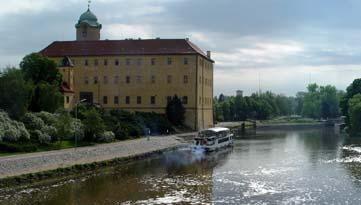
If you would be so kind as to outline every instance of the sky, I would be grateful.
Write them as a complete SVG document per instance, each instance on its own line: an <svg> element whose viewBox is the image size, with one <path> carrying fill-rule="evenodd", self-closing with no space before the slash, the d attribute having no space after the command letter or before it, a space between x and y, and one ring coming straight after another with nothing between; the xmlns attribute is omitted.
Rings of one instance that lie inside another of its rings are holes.
<svg viewBox="0 0 361 205"><path fill-rule="evenodd" d="M205 51L210 50L215 61L214 72L214 94L234 95L237 90L243 90L246 95L262 90L294 96L298 91L304 91L308 83L317 83L321 85L332 84L342 91L355 79L361 77L361 11L361 0L304 0L300 1L282 0L144 0L93 0L90 7L103 26L101 33L103 39L148 38L188 38ZM87 0L6 0L0 0L2 4L0 8L0 68L17 65L26 54L39 51L54 41L75 40L75 25L80 15L87 10Z"/></svg>

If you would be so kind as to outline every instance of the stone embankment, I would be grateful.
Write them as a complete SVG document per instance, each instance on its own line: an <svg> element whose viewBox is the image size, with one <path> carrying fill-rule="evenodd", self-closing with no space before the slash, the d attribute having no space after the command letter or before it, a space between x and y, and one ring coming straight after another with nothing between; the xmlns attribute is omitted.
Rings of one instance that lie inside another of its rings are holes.
<svg viewBox="0 0 361 205"><path fill-rule="evenodd" d="M0 179L27 174L48 171L63 168L71 167L75 165L80 165L111 160L113 159L134 158L151 153L174 148L185 145L181 138L174 136L164 136L160 137L150 137L149 141L145 138L107 144L102 144L94 146L76 148L45 152L33 153L10 156L4 157L0 157Z"/></svg>

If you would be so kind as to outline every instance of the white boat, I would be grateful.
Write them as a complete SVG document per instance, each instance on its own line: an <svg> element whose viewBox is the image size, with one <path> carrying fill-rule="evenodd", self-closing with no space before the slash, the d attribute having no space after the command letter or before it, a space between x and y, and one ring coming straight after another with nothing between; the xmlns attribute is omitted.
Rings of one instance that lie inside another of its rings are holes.
<svg viewBox="0 0 361 205"><path fill-rule="evenodd" d="M233 145L233 135L230 131L230 129L221 127L216 127L214 128L210 128L199 132L197 136L194 139L194 141L192 147L195 150L213 151L216 150L221 149L225 147Z"/></svg>

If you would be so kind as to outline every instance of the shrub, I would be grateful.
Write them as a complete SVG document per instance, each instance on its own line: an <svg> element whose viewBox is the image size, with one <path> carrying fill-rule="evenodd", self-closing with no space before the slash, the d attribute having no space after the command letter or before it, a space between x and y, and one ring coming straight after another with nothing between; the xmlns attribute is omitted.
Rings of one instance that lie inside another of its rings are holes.
<svg viewBox="0 0 361 205"><path fill-rule="evenodd" d="M22 120L22 121L25 125L26 128L30 130L42 130L45 126L45 124L43 120L35 115L36 114L30 113L26 113Z"/></svg>
<svg viewBox="0 0 361 205"><path fill-rule="evenodd" d="M0 111L0 141L15 142L22 141L26 141L30 139L30 135L26 129L23 123L15 121L10 119L7 113L3 111Z"/></svg>
<svg viewBox="0 0 361 205"><path fill-rule="evenodd" d="M95 140L96 137L101 134L105 131L105 126L100 114L96 109L92 108L84 113L85 119L83 120L84 126L85 136L88 141L92 141Z"/></svg>
<svg viewBox="0 0 361 205"><path fill-rule="evenodd" d="M84 132L84 126L80 120L78 118L77 120L73 119L72 121L71 128L71 136L68 138L65 139L74 139L75 133L77 137L77 140L81 141L84 140L85 135Z"/></svg>
<svg viewBox="0 0 361 205"><path fill-rule="evenodd" d="M51 139L50 135L39 130L34 130L36 131L31 131L31 136L32 140L37 142L41 144L49 144L51 141Z"/></svg>
<svg viewBox="0 0 361 205"><path fill-rule="evenodd" d="M59 116L58 115L43 111L42 111L38 113L35 113L36 116L42 119L45 124L54 126L57 122L59 120L57 120Z"/></svg>
<svg viewBox="0 0 361 205"><path fill-rule="evenodd" d="M115 134L114 133L110 131L105 131L107 132L104 132L98 136L97 137L96 141L101 142L110 142L114 141L115 137Z"/></svg>
<svg viewBox="0 0 361 205"><path fill-rule="evenodd" d="M357 135L361 134L361 94L358 94L349 100L349 108L350 126L350 130L353 135Z"/></svg>

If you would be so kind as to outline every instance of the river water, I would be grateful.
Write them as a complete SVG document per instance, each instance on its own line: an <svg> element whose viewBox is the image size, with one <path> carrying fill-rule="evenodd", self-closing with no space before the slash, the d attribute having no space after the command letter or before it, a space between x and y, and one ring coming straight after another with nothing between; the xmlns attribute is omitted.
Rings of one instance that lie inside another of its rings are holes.
<svg viewBox="0 0 361 205"><path fill-rule="evenodd" d="M20 188L11 188L0 190L0 204L47 204L51 205L68 204L174 204L361 204L361 140L348 138L335 135L332 129L313 129L311 130L276 131L266 131L248 135L244 138L236 140L233 148L209 154L197 153L192 153L189 148L185 148L148 159L117 167L106 168L82 175Z"/></svg>

